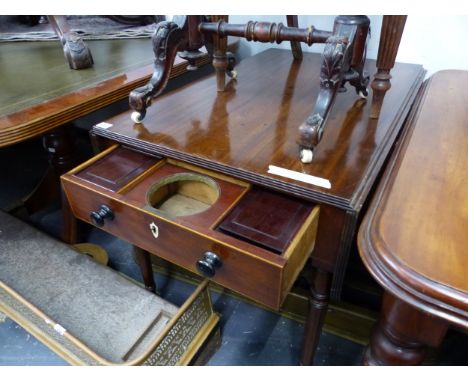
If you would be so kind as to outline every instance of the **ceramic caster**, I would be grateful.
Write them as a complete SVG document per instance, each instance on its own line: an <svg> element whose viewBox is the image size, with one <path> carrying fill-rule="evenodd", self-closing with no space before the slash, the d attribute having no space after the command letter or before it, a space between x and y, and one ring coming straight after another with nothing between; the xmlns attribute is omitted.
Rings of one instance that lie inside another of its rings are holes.
<svg viewBox="0 0 468 382"><path fill-rule="evenodd" d="M313 151L310 149L301 149L300 154L300 159L302 163L311 163L313 158Z"/></svg>
<svg viewBox="0 0 468 382"><path fill-rule="evenodd" d="M134 111L131 115L131 120L135 123L141 123L144 117L140 112Z"/></svg>
<svg viewBox="0 0 468 382"><path fill-rule="evenodd" d="M363 90L359 91L359 97L362 99L366 99L368 98L368 94L367 90L365 91L361 91Z"/></svg>

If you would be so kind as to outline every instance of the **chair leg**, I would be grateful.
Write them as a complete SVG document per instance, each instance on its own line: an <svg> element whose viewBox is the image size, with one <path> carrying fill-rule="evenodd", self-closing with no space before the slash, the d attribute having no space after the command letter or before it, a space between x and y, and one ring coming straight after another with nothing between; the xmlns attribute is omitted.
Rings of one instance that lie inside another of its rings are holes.
<svg viewBox="0 0 468 382"><path fill-rule="evenodd" d="M93 60L91 52L80 36L75 32L71 31L69 27L65 16L47 16L49 22L62 43L65 57L71 69L84 69L93 66Z"/></svg>
<svg viewBox="0 0 468 382"><path fill-rule="evenodd" d="M291 49L294 59L298 60L302 60L303 56L301 47L300 42L295 41L291 41L290 43L291 45ZM288 15L286 16L287 20L287 23L288 27L299 27L298 19L298 15Z"/></svg>
<svg viewBox="0 0 468 382"><path fill-rule="evenodd" d="M374 93L373 94L371 114L371 118L378 118L379 116L385 94L391 87L390 78L391 80L390 70L394 67L397 54L404 28L407 16L384 15L383 18L379 46L377 61L377 72L371 85Z"/></svg>

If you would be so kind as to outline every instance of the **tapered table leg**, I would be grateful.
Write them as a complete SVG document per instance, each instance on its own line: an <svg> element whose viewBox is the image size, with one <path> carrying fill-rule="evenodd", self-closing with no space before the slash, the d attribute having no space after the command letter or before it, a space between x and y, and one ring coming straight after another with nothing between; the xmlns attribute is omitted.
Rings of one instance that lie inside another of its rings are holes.
<svg viewBox="0 0 468 382"><path fill-rule="evenodd" d="M156 284L154 280L154 276L153 274L151 260L149 252L146 251L136 246L133 246L133 256L135 261L139 267L143 278L144 284L146 289L156 294Z"/></svg>
<svg viewBox="0 0 468 382"><path fill-rule="evenodd" d="M320 337L329 302L331 283L332 279L331 274L318 268L314 268L313 271L312 276L309 301L309 308L308 315L306 320L301 359L301 365L312 365L316 350Z"/></svg>
<svg viewBox="0 0 468 382"><path fill-rule="evenodd" d="M76 244L78 241L78 221L71 210L70 205L66 196L63 189L61 193L62 207L63 228L62 231L62 239L65 243L70 244Z"/></svg>

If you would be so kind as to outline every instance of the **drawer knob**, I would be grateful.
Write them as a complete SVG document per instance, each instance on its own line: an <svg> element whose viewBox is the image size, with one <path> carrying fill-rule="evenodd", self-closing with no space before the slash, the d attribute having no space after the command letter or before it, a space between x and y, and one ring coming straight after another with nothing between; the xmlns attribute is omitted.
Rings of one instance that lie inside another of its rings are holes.
<svg viewBox="0 0 468 382"><path fill-rule="evenodd" d="M215 252L208 251L203 254L203 258L197 261L196 265L198 270L203 276L208 277L213 277L215 274L217 268L221 267L222 263L221 259Z"/></svg>
<svg viewBox="0 0 468 382"><path fill-rule="evenodd" d="M112 220L114 219L114 214L112 210L106 205L104 205L104 204L100 206L98 211L95 211L91 212L90 217L91 221L97 226L101 227L104 225L105 219Z"/></svg>

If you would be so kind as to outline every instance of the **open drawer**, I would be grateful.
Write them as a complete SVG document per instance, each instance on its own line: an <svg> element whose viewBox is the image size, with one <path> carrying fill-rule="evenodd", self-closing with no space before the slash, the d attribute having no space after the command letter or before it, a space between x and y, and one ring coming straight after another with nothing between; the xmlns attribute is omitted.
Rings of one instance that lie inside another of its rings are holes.
<svg viewBox="0 0 468 382"><path fill-rule="evenodd" d="M191 271L199 273L226 287L274 309L279 308L314 247L319 213L318 206L265 189L254 187L242 181L211 171L166 158L156 158L119 146L114 146L61 177L62 184L72 210L75 216L154 254Z"/></svg>

